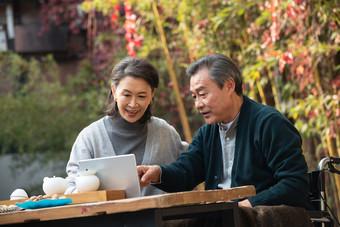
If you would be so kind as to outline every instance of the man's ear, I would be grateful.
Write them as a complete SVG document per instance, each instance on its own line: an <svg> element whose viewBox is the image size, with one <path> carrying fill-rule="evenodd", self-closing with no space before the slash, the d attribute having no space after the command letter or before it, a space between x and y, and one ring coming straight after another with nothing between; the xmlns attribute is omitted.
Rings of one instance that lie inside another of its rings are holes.
<svg viewBox="0 0 340 227"><path fill-rule="evenodd" d="M235 89L235 83L233 79L232 78L228 78L224 84L224 87L228 93L232 93Z"/></svg>

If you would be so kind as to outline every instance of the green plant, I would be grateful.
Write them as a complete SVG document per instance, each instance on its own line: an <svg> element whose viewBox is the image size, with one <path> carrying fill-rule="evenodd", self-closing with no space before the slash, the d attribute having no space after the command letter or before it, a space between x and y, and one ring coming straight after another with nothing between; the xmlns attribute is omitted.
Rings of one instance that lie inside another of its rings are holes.
<svg viewBox="0 0 340 227"><path fill-rule="evenodd" d="M105 87L103 83L93 84L87 84L91 79L91 73L89 68L84 67L77 75L69 76L66 86L61 86L57 66L51 55L46 56L41 62L34 58L26 60L18 55L11 53L1 53L0 58L0 67L2 71L0 79L2 84L8 85L2 91L0 97L0 148L2 154L9 153L15 153L46 154L44 162L48 163L48 160L65 160L70 152L73 143L80 130L103 113L99 112L103 107L105 99L102 88Z"/></svg>

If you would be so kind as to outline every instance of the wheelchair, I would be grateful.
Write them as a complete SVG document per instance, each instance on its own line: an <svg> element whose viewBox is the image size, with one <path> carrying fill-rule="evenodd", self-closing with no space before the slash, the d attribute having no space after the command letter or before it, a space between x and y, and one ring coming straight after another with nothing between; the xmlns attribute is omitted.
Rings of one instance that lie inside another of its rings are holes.
<svg viewBox="0 0 340 227"><path fill-rule="evenodd" d="M310 182L310 194L309 196L311 200L313 207L314 205L315 210L309 212L312 221L315 227L335 227L340 226L338 220L332 210L328 207L326 198L325 175L325 170L336 174L340 174L340 171L334 167L334 164L340 164L340 158L330 157L324 157L319 163L317 171L310 172L308 173ZM331 212L334 218L332 218L329 212ZM327 166L329 168L324 168Z"/></svg>

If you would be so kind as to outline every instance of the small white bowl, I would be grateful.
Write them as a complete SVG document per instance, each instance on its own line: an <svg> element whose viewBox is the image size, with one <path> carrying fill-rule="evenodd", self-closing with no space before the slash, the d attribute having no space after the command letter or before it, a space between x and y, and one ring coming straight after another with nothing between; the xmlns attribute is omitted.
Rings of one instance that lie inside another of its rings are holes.
<svg viewBox="0 0 340 227"><path fill-rule="evenodd" d="M28 197L27 193L22 189L15 189L10 196L10 200L25 199L29 198Z"/></svg>

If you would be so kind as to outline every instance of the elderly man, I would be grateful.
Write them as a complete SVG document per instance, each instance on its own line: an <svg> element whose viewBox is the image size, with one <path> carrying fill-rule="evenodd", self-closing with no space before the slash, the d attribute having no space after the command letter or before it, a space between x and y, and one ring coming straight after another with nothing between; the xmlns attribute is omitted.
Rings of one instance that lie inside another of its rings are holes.
<svg viewBox="0 0 340 227"><path fill-rule="evenodd" d="M187 70L187 74L190 78L190 89L197 108L208 123L201 127L191 143L187 152L182 153L175 162L168 165L154 166L138 166L141 186L145 186L152 183L157 187L168 192L174 192L190 190L204 181L206 190L222 188L226 189L232 187L247 185L254 185L257 193L255 197L251 197L239 202L239 205L250 207L260 205L285 205L303 207L311 210L309 198L309 186L307 172L307 167L301 146L302 142L298 131L280 112L273 108L253 101L243 94L241 73L235 64L226 56L219 54L211 54L192 63Z"/></svg>

